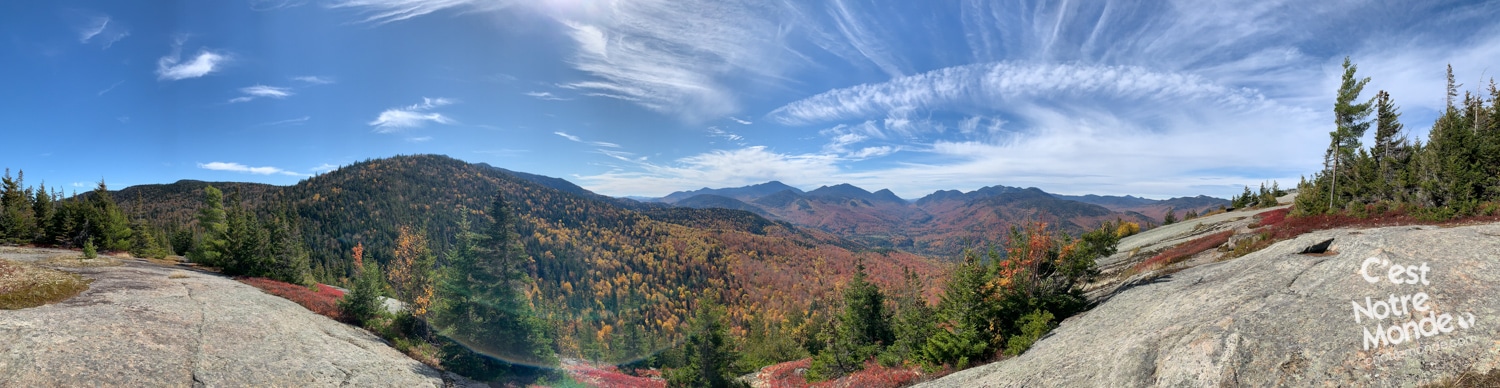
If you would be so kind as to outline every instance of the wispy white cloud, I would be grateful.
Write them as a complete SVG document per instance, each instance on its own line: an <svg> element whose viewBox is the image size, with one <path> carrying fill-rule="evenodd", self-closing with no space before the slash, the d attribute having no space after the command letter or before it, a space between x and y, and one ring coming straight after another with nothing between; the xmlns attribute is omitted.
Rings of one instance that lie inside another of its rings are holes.
<svg viewBox="0 0 1500 388"><path fill-rule="evenodd" d="M112 84L108 87L97 92L95 96L102 96L108 93L125 82L123 79Z"/></svg>
<svg viewBox="0 0 1500 388"><path fill-rule="evenodd" d="M727 131L717 126L709 126L708 130L711 136L723 138L729 141L734 142L739 142L745 139L741 136L732 132Z"/></svg>
<svg viewBox="0 0 1500 388"><path fill-rule="evenodd" d="M324 76L298 76L290 78L291 79L309 84L310 85L317 85L332 84L336 82L333 78Z"/></svg>
<svg viewBox="0 0 1500 388"><path fill-rule="evenodd" d="M306 4L307 0L249 0L250 9L257 11L272 11L297 7Z"/></svg>
<svg viewBox="0 0 1500 388"><path fill-rule="evenodd" d="M98 17L92 18L90 25L84 27L78 31L80 43L86 43L93 38L103 32L108 25L111 19L107 16Z"/></svg>
<svg viewBox="0 0 1500 388"><path fill-rule="evenodd" d="M255 85L249 87L241 88L240 92L246 95L230 99L230 103L246 102L262 97L280 99L290 96L294 94L290 88L261 85Z"/></svg>
<svg viewBox="0 0 1500 388"><path fill-rule="evenodd" d="M431 136L422 136L418 137L409 137L404 140L415 143L426 142L431 140L434 138Z"/></svg>
<svg viewBox="0 0 1500 388"><path fill-rule="evenodd" d="M847 41L860 53L871 62L891 77L898 77L903 75L902 66L898 64L892 49L887 47L883 42L880 35L873 31L872 26L866 26L861 16L855 14L843 0L835 0L829 3L830 12L834 17L836 27Z"/></svg>
<svg viewBox="0 0 1500 388"><path fill-rule="evenodd" d="M111 16L99 14L99 15L84 17L84 21L75 29L79 37L79 42L83 44L98 43L105 49L109 48L115 43L129 36L129 30L118 23Z"/></svg>
<svg viewBox="0 0 1500 388"><path fill-rule="evenodd" d="M173 46L172 53L158 59L156 72L159 80L175 81L185 79L202 77L219 69L229 59L227 55L207 50L201 50L184 62L181 57L181 49L186 37L179 37Z"/></svg>
<svg viewBox="0 0 1500 388"><path fill-rule="evenodd" d="M392 108L385 110L374 120L367 124L375 127L375 131L379 133L388 133L400 131L405 129L421 127L430 122L441 124L452 124L456 122L443 114L430 111L435 108L452 104L452 100L444 98L424 98L422 103L404 107Z"/></svg>
<svg viewBox="0 0 1500 388"><path fill-rule="evenodd" d="M251 167L239 163L229 162L211 162L209 163L198 163L198 167L204 169L218 171L223 171L247 173L259 175L271 175L276 174L292 176L303 176L307 175L291 171L285 170L280 168L267 166L263 167Z"/></svg>
<svg viewBox="0 0 1500 388"><path fill-rule="evenodd" d="M324 163L308 170L315 173L329 171L339 168L341 166L329 163L328 163Z"/></svg>
<svg viewBox="0 0 1500 388"><path fill-rule="evenodd" d="M523 93L528 96L543 100L556 101L566 101L572 99L559 97L549 92L542 92L532 91L532 92Z"/></svg>
<svg viewBox="0 0 1500 388"><path fill-rule="evenodd" d="M503 9L510 6L515 2L504 0L490 0L486 1L476 0L343 0L328 4L328 8L347 8L356 9L366 17L360 22L382 24L400 21L441 11L456 9L468 12Z"/></svg>
<svg viewBox="0 0 1500 388"><path fill-rule="evenodd" d="M1008 104L1050 102L1065 99L1110 99L1122 101L1169 103L1182 100L1207 100L1220 104L1246 108L1272 104L1253 90L1222 86L1192 74L1155 72L1142 67L1063 64L990 63L952 67L878 83L833 90L785 105L772 111L769 116L784 124L798 125L854 118L876 117L917 107L950 107L977 106L986 109L1006 109Z"/></svg>
<svg viewBox="0 0 1500 388"><path fill-rule="evenodd" d="M740 124L745 125L750 125L754 123L752 122L747 120L741 119L731 116L730 115L729 119Z"/></svg>
<svg viewBox="0 0 1500 388"><path fill-rule="evenodd" d="M255 126L267 126L290 125L300 125L310 120L312 118L309 116L303 116L303 117L281 120L269 122L258 124Z"/></svg>
<svg viewBox="0 0 1500 388"><path fill-rule="evenodd" d="M586 141L578 136L559 131L555 131L554 134L574 142L582 143L592 145L597 147L616 148L622 148L619 144L609 142L597 141Z"/></svg>

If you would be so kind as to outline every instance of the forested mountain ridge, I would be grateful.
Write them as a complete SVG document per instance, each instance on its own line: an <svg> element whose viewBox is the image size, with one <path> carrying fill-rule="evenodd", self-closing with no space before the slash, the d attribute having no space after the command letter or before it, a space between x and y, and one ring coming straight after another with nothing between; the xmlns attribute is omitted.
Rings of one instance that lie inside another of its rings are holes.
<svg viewBox="0 0 1500 388"><path fill-rule="evenodd" d="M310 252L313 276L324 282L342 283L353 274L351 249L360 243L367 249L364 258L384 264L390 260L401 225L424 233L440 259L457 234L460 220L467 218L476 230L484 228L483 210L499 191L515 210L519 221L516 226L530 261L526 267L536 282L525 292L554 325L560 354L624 362L678 342L692 302L706 290L717 290L737 331L809 313L812 302L827 298L861 260L879 283L898 282L903 266L934 280L941 266L931 259L903 252L859 252L857 246L818 231L806 231L744 211L638 206L636 211L616 204L619 200L588 193L573 193L559 179L524 175L486 165L472 164L443 156L415 155L358 162L286 187L256 186L239 189L246 206L259 213L294 212L301 221L300 230ZM207 184L188 181L128 189L116 193L126 212L133 212L138 191L144 214L186 214L185 227L195 224L191 217L199 206L191 193ZM227 185L226 198L232 199L235 185Z"/></svg>
<svg viewBox="0 0 1500 388"><path fill-rule="evenodd" d="M1161 201L1134 197L1062 196L1047 193L1037 188L989 186L966 193L954 190L939 191L914 201L905 201L886 188L873 192L848 184L823 186L806 193L775 181L762 184L735 188L707 189L674 193L658 200L677 206L697 208L716 207L749 211L805 228L820 230L869 247L900 249L921 254L952 257L964 249L1003 239L1009 228L1031 220L1048 222L1062 231L1075 235L1096 227L1103 221L1123 220L1143 225L1160 222L1168 210L1204 212L1230 201L1210 197L1178 198ZM757 198L767 188L786 188ZM1127 205L1117 208L1110 205L1117 202ZM1095 204L1088 200L1098 200L1105 204Z"/></svg>

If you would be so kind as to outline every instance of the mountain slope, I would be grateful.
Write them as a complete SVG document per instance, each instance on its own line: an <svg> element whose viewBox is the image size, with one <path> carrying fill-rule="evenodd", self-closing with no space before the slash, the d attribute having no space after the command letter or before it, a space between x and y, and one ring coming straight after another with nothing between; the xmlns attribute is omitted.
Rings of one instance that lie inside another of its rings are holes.
<svg viewBox="0 0 1500 388"><path fill-rule="evenodd" d="M813 300L832 297L833 286L853 272L854 263L862 259L876 280L895 282L904 265L934 280L940 265L926 258L899 252L884 254L848 251L838 238L767 220L750 212L715 209L649 207L636 211L589 193L570 193L493 167L468 163L443 156L415 155L360 162L264 195L278 201L264 206L290 206L304 220L301 228L312 251L315 271L328 282L351 275L350 252L357 243L366 246L365 260L388 261L398 226L407 225L427 233L434 252L443 252L457 231L458 220L467 217L478 231L489 222L482 212L498 192L503 193L520 220L517 230L532 261L528 268L536 282L526 293L556 327L560 350L566 356L628 361L675 343L680 337L693 301L705 290L719 290L737 325L750 316L786 316L803 312ZM147 200L147 207L169 205Z"/></svg>

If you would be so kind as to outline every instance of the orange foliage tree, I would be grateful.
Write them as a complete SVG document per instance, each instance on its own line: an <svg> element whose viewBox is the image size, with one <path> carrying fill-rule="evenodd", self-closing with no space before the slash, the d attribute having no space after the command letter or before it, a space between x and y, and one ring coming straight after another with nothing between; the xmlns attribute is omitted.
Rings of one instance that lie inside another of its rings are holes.
<svg viewBox="0 0 1500 388"><path fill-rule="evenodd" d="M433 270L435 259L429 250L426 235L419 231L414 231L406 226L400 226L394 254L388 272L388 276L398 297L408 302L408 308L414 316L422 316L426 314L434 295Z"/></svg>

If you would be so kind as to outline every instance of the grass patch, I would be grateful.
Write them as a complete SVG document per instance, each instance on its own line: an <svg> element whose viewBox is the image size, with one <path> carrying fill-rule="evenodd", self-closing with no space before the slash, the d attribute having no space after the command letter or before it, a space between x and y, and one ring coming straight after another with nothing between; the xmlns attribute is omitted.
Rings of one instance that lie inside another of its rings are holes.
<svg viewBox="0 0 1500 388"><path fill-rule="evenodd" d="M175 271L168 275L169 280L170 279L180 279L189 277L189 276L186 272L180 271Z"/></svg>
<svg viewBox="0 0 1500 388"><path fill-rule="evenodd" d="M1165 267L1183 261L1192 256L1207 250L1215 248L1226 243L1233 234L1233 231L1224 231L1202 237L1176 245L1142 262L1136 266L1136 271Z"/></svg>
<svg viewBox="0 0 1500 388"><path fill-rule="evenodd" d="M58 255L39 261L40 264L51 266L77 268L118 266L123 264L121 260L107 256L98 256L92 259L86 259L82 256L64 255Z"/></svg>
<svg viewBox="0 0 1500 388"><path fill-rule="evenodd" d="M0 259L0 309L12 310L39 306L65 300L77 295L88 288L90 281L76 274Z"/></svg>

